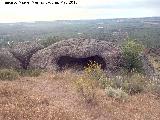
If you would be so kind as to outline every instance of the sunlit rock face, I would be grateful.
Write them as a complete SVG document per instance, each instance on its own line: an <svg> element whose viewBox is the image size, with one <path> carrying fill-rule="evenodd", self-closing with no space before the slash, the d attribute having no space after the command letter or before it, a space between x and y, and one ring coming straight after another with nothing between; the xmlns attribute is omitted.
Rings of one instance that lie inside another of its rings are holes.
<svg viewBox="0 0 160 120"><path fill-rule="evenodd" d="M8 49L3 48L1 49L0 50L0 68L21 68L19 60L18 60L13 56L14 55L10 53Z"/></svg>
<svg viewBox="0 0 160 120"><path fill-rule="evenodd" d="M29 64L30 59L32 56L34 54L39 50L43 48L44 47L36 42L19 42L17 43L16 43L11 46L10 47L9 52L10 50L10 54L11 52L15 58L18 59L21 64L21 66L23 69L27 69L27 68Z"/></svg>
<svg viewBox="0 0 160 120"><path fill-rule="evenodd" d="M123 61L120 48L114 44L110 42L96 40L94 39L71 39L67 40L64 40L56 43L48 47L41 50L40 50L31 57L29 65L30 68L41 68L55 70L59 70L66 66L68 67L78 66L83 68L85 66L91 61L94 61L102 65L102 69L113 72L117 71L121 66Z"/></svg>

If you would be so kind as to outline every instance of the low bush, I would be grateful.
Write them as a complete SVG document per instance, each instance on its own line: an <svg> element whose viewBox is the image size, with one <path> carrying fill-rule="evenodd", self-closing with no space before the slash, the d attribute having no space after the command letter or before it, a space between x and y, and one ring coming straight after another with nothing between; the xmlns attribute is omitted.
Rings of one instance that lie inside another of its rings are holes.
<svg viewBox="0 0 160 120"><path fill-rule="evenodd" d="M85 76L86 76L90 79L94 81L97 81L100 86L104 89L109 88L107 87L112 87L114 89L121 89L127 93L131 95L135 94L140 93L144 90L147 85L146 78L143 76L144 75L137 72L130 72L130 74L125 75L121 76L109 77L107 77L103 70L102 70L100 65L95 62L90 62L90 63L85 69Z"/></svg>
<svg viewBox="0 0 160 120"><path fill-rule="evenodd" d="M30 69L26 70L24 69L21 69L17 70L19 74L19 75L24 77L25 76L34 77L38 77L41 73L42 70L38 69Z"/></svg>
<svg viewBox="0 0 160 120"><path fill-rule="evenodd" d="M100 83L103 87L104 85L102 84L105 84L104 81L106 79L106 75L102 69L101 70L101 65L97 63L94 61L92 62L91 60L90 63L85 67L84 71L85 77L86 75L89 79L99 82L99 85Z"/></svg>
<svg viewBox="0 0 160 120"><path fill-rule="evenodd" d="M122 87L123 90L132 95L135 94L140 93L144 91L147 85L148 84L146 79L148 78L145 78L142 74L134 73L133 75L124 77L124 82L123 82L121 87Z"/></svg>
<svg viewBox="0 0 160 120"><path fill-rule="evenodd" d="M18 78L19 76L18 72L14 70L10 69L1 69L0 72L0 80L14 80Z"/></svg>
<svg viewBox="0 0 160 120"><path fill-rule="evenodd" d="M101 82L104 78L104 75L103 70L102 70L100 65L95 62L91 62L90 60L90 62L84 69L84 73L79 77L77 77L76 82L75 80L76 88L78 91L83 97L87 102L87 103L91 103L95 102L96 92L96 90L99 86L100 88Z"/></svg>
<svg viewBox="0 0 160 120"><path fill-rule="evenodd" d="M147 89L148 84L150 84L148 79L142 74L137 72L131 72L128 74L123 75L121 76L117 76L107 77L107 76L101 68L102 67L95 62L91 62L87 67L85 67L84 73L81 78L79 78L76 82L77 87L78 91L82 93L83 97L88 101L94 100L96 91L95 93L96 88L100 88L104 89L107 95L116 99L117 100L121 100L123 101L127 99L128 95L132 95L137 94L143 92L145 92L148 88ZM159 90L157 86L155 89L155 91Z"/></svg>
<svg viewBox="0 0 160 120"><path fill-rule="evenodd" d="M120 101L122 100L123 101L127 100L128 96L128 94L121 89L117 88L119 89L116 89L111 87L107 87L105 90L106 94L110 97L112 97L117 100L121 100Z"/></svg>
<svg viewBox="0 0 160 120"><path fill-rule="evenodd" d="M79 78L75 81L77 91L80 93L87 102L88 103L90 103L94 101L95 97L95 91L96 85L95 81L92 80L84 76Z"/></svg>
<svg viewBox="0 0 160 120"><path fill-rule="evenodd" d="M121 89L127 93L131 95L143 92L143 91L148 88L146 87L148 84L147 79L141 74L136 73L132 73L132 76L131 73L128 77L128 75L124 76L118 76L110 78L103 79L105 80L103 82L104 88L111 87L115 89Z"/></svg>

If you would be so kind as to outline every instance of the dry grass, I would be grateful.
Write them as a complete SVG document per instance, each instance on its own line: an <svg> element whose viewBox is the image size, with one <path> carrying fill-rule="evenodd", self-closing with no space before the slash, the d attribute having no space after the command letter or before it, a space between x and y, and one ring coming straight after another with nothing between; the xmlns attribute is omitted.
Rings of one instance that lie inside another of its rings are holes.
<svg viewBox="0 0 160 120"><path fill-rule="evenodd" d="M11 69L0 69L0 80L8 80L12 81L13 80L18 79L19 75L18 72Z"/></svg>
<svg viewBox="0 0 160 120"><path fill-rule="evenodd" d="M103 89L97 88L95 94L96 94L94 98L96 102L93 106L93 104L86 103L82 96L77 91L75 87L74 82L77 78L81 76L71 71L65 71L61 73L52 72L54 73L42 73L38 78L32 77L23 77L17 80L13 81L0 81L0 120L159 120L160 116L160 99L156 99L156 96L149 93L143 93L132 96L129 96L128 101L124 102L117 101L112 98L107 97Z"/></svg>

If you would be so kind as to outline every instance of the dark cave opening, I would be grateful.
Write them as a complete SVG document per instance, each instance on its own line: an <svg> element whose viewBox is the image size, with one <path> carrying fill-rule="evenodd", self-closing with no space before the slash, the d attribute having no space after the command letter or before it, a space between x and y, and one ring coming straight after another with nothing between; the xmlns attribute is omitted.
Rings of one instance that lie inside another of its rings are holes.
<svg viewBox="0 0 160 120"><path fill-rule="evenodd" d="M91 61L94 62L94 61L100 65L101 65L101 68L104 69L106 68L106 64L103 58L97 55L94 56L82 58L78 58L67 56L63 56L59 57L58 62L57 60L58 70L60 71L66 69L71 69L69 68L73 69L78 70L83 70L85 66L87 66Z"/></svg>

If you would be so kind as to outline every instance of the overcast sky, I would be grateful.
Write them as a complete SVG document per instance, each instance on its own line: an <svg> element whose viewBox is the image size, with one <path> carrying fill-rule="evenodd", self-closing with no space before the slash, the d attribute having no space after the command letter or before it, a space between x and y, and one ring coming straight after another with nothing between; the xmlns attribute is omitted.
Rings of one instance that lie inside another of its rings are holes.
<svg viewBox="0 0 160 120"><path fill-rule="evenodd" d="M126 18L145 17L160 16L160 0L75 0L77 3L77 5L34 5L36 4L24 5L19 4L17 5L5 5L4 2L7 1L21 1L19 0L0 0L0 22L12 22L41 21L62 20L93 19L97 19L118 18ZM58 2L62 1L69 2L68 0L35 0L41 2L41 1L50 2ZM28 2L35 1L33 0L20 0L23 1L30 1Z"/></svg>

